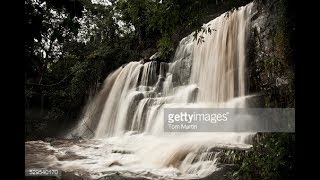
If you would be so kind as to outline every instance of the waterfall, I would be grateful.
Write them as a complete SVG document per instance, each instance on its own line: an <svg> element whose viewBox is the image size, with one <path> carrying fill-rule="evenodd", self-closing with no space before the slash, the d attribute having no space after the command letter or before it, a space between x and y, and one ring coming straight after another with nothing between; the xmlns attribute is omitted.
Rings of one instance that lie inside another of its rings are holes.
<svg viewBox="0 0 320 180"><path fill-rule="evenodd" d="M161 124L163 118L159 115L163 108L171 106L178 103L197 107L197 104L204 103L221 103L229 101L236 97L241 97L245 96L245 73L246 48L250 19L250 6L246 6L228 15L224 14L206 24L205 26L215 30L210 34L203 34L204 40L203 44L193 40L193 33L181 40L174 57L172 63L160 63L155 61L151 61L143 64L142 62L131 62L108 76L106 80L106 84L93 102L98 110L102 107L102 111L94 112L95 108L89 108L86 114L99 114L101 118L95 119L98 127L92 127L95 131L95 137L99 138L107 136L120 135L128 131L133 131L155 133L160 131L161 126L155 126ZM103 100L105 104L97 103L98 100ZM85 117L87 121L91 122L92 119Z"/></svg>
<svg viewBox="0 0 320 180"><path fill-rule="evenodd" d="M250 30L250 23L252 3L227 14L223 14L203 26L216 30L209 34L202 34L204 42L198 44L194 39L194 32L181 40L176 50L173 60L169 63L153 61L147 62L131 62L116 70L107 77L101 90L88 105L79 124L72 133L82 136L90 136L96 139L112 139L116 138L118 142L127 148L131 147L144 167L164 166L178 168L182 174L207 175L216 169L217 154L211 148L221 143L228 144L246 144L247 133L163 133L163 109L171 107L244 107L246 98L246 87L245 76L247 40ZM135 138L130 140L134 143L134 149L128 137Z"/></svg>
<svg viewBox="0 0 320 180"><path fill-rule="evenodd" d="M210 22L210 28L216 30L210 35L203 36L206 43L195 46L193 52L194 52L191 79L191 83L196 83L200 89L198 97L198 101L213 102L224 102L238 96L245 96L245 76L244 72L245 68L246 51L249 23L250 12L248 11L249 7L245 7L229 15L228 20L223 15Z"/></svg>

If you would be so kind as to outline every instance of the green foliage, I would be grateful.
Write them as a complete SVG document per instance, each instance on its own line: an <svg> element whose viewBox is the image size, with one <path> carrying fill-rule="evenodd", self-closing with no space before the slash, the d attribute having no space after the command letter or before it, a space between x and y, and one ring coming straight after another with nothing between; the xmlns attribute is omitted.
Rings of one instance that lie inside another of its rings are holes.
<svg viewBox="0 0 320 180"><path fill-rule="evenodd" d="M196 0L198 1L188 0L180 1L168 0L161 3L157 3L155 7L156 9L151 17L150 24L151 29L157 29L161 34L160 38L158 42L158 47L160 51L160 55L163 57L167 57L170 52L170 49L174 48L174 43L173 34L177 34L182 32L187 29L191 31L198 29L201 29L201 21L206 14L205 12L209 6L207 6L214 3L212 1L204 0ZM196 34L199 32L197 30Z"/></svg>
<svg viewBox="0 0 320 180"><path fill-rule="evenodd" d="M231 5L243 5L244 2L228 1L222 4L216 4L216 2L207 0L175 0L157 1L140 0L136 1L131 1L119 0L116 5L116 12L122 15L119 18L127 24L133 25L135 29L135 35L138 40L138 49L148 48L153 43L157 41L157 46L160 52L162 58L168 57L178 40L179 40L184 36L181 36L196 30L195 39L198 39L196 35L200 32L205 33L210 33L214 31L209 28L202 28L201 26L206 15L212 13L221 6L224 5L226 9L231 9ZM202 42L201 36L197 42ZM176 38L175 35L179 35ZM150 39L152 43L150 44Z"/></svg>
<svg viewBox="0 0 320 180"><path fill-rule="evenodd" d="M194 40L197 40L197 44L202 43L204 42L204 38L203 34L210 34L210 36L212 32L216 31L216 30L211 28L210 25L209 23L207 27L203 27L203 26L199 29L195 30L194 34L193 37L194 35ZM201 31L203 33L199 36L198 36Z"/></svg>
<svg viewBox="0 0 320 180"><path fill-rule="evenodd" d="M239 171L234 174L234 179L291 179L295 177L295 169L296 165L295 160L295 134L291 133L273 133L265 134L259 133L256 137L253 146L253 151L249 152L248 157L244 158Z"/></svg>
<svg viewBox="0 0 320 180"><path fill-rule="evenodd" d="M158 43L158 47L160 51L160 56L163 57L168 57L171 52L170 53L170 49L172 49L173 45L173 43L171 39L170 39L168 35L164 35L166 36L161 37Z"/></svg>
<svg viewBox="0 0 320 180"><path fill-rule="evenodd" d="M35 75L35 76L39 73L43 73L48 61L52 61L53 57L57 55L53 48L54 44L60 44L62 43L73 35L76 34L79 27L79 23L74 19L82 16L83 5L79 0L72 1L58 0L60 1L52 0L26 0L25 3L24 29L25 45L25 57L26 71L30 76ZM49 44L46 44L42 41L45 41ZM43 55L45 51L45 59ZM67 34L62 32L69 32Z"/></svg>

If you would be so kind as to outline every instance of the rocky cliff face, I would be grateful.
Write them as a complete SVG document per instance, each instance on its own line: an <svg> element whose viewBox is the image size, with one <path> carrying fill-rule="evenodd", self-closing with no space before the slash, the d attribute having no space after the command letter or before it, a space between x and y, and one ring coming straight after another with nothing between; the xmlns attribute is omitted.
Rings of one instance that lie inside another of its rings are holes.
<svg viewBox="0 0 320 180"><path fill-rule="evenodd" d="M248 58L247 69L248 81L248 94L256 93L260 93L260 105L268 107L294 107L294 77L293 72L294 66L291 61L290 54L289 38L290 28L289 19L288 21L286 5L281 0L268 1L270 2L256 1L253 9L254 14L252 20L252 29L249 41Z"/></svg>

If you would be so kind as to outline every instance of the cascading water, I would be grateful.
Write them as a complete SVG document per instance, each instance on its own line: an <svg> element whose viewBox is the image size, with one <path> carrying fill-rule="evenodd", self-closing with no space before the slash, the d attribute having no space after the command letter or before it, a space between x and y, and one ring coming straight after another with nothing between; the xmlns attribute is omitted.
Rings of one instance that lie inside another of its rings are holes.
<svg viewBox="0 0 320 180"><path fill-rule="evenodd" d="M116 72L111 74L106 80L106 84L112 84L108 81L115 81L111 88L107 98L101 96L107 96L102 93L98 95L99 99L105 99L105 103L94 135L97 138L102 138L108 136L120 135L127 131L137 131L141 133L146 132L153 134L159 132L163 132L161 124L163 120L161 113L163 108L180 105L196 107L199 105L210 104L214 103L221 106L220 104L245 95L245 73L246 43L249 28L250 6L248 6L232 13L226 18L224 14L208 23L207 26L216 31L209 35L204 35L204 43L198 44L193 39L193 34L181 40L172 63L160 63L153 61L144 63L140 62L131 62L124 67L120 67ZM101 91L106 91L111 86L105 86ZM93 114L90 108L86 114ZM113 76L120 71L115 80Z"/></svg>
<svg viewBox="0 0 320 180"><path fill-rule="evenodd" d="M203 34L205 42L198 44L193 39L193 33L181 40L171 63L151 61L145 63L141 62L132 62L116 70L107 77L101 90L88 105L81 121L72 133L81 136L93 137L92 142L100 142L89 147L74 146L68 149L59 149L60 152L71 151L90 159L62 163L62 167L66 169L84 168L91 172L110 171L144 173L150 172L165 177L204 177L218 169L217 165L218 153L212 148L231 146L247 148L246 139L250 133L165 133L163 129L163 109L173 107L244 107L246 98L245 89L245 70L247 38L250 30L251 11L253 3L229 13L227 18L225 13L205 25L216 30L210 34ZM121 154L111 153L115 149L130 152ZM111 162L116 162L121 165L115 166Z"/></svg>

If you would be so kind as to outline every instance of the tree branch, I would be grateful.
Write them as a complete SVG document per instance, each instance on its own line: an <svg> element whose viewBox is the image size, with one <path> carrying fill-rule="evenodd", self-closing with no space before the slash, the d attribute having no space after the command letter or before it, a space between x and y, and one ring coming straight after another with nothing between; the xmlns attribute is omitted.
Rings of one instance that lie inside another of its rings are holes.
<svg viewBox="0 0 320 180"><path fill-rule="evenodd" d="M84 123L86 125L87 129L89 129L92 134L94 135L94 133L89 127L86 122L85 120Z"/></svg>
<svg viewBox="0 0 320 180"><path fill-rule="evenodd" d="M75 72L71 73L63 78L63 79L56 83L47 85L38 83L26 83L24 84L31 85L46 86L48 87L49 86L53 86L57 85L61 83L65 80L71 75L74 73Z"/></svg>

